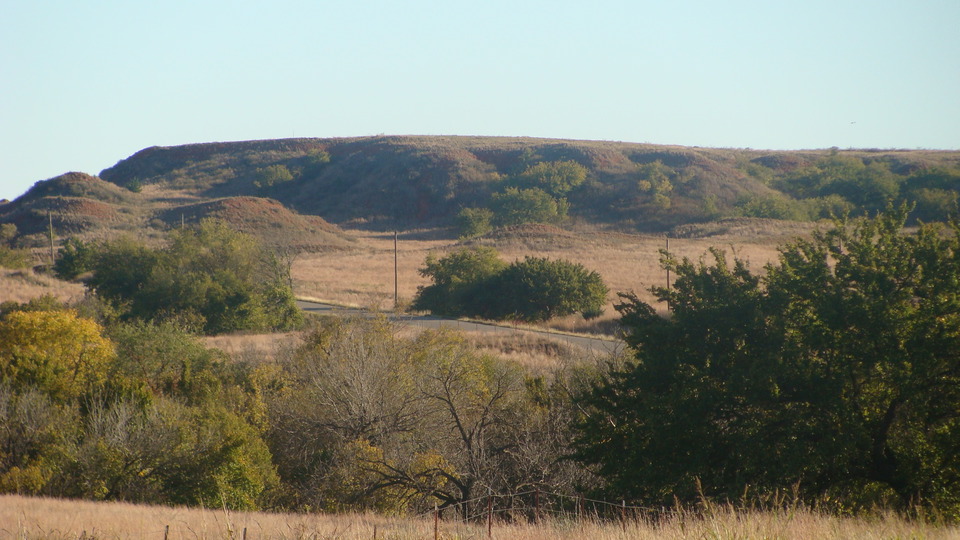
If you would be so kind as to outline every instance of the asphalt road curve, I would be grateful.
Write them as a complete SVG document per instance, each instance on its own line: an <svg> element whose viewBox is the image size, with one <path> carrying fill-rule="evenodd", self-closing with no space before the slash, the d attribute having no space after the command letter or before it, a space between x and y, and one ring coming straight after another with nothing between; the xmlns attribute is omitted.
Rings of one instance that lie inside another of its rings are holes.
<svg viewBox="0 0 960 540"><path fill-rule="evenodd" d="M394 322L426 328L439 328L443 327L466 331L492 333L515 333L537 335L541 335L550 339L564 342L601 353L615 353L623 349L624 341L607 338L595 338L513 327L508 325L500 325L480 323L441 318L433 316L423 316L389 313L381 313ZM309 313L347 317L368 317L373 315L371 311L355 308L349 308L328 304L300 300L296 301L300 308Z"/></svg>

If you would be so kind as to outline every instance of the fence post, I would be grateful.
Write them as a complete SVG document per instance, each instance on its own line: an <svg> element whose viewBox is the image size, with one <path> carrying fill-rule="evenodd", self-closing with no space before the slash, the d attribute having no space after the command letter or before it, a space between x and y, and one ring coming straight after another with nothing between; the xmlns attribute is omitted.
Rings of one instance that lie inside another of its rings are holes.
<svg viewBox="0 0 960 540"><path fill-rule="evenodd" d="M169 532L169 525L166 525L165 527L164 536L164 540L168 540Z"/></svg>
<svg viewBox="0 0 960 540"><path fill-rule="evenodd" d="M242 536L242 540L247 540L247 529L245 526L243 529Z"/></svg>
<svg viewBox="0 0 960 540"><path fill-rule="evenodd" d="M434 540L439 540L439 514L436 502L435 504L434 511Z"/></svg>
<svg viewBox="0 0 960 540"><path fill-rule="evenodd" d="M493 504L492 493L488 493L487 516L487 520L488 538L492 538L492 508Z"/></svg>
<svg viewBox="0 0 960 540"><path fill-rule="evenodd" d="M535 520L538 524L540 520L540 491L538 486L535 490Z"/></svg>
<svg viewBox="0 0 960 540"><path fill-rule="evenodd" d="M625 500L622 500L621 511L621 519L623 531L626 532L626 507Z"/></svg>

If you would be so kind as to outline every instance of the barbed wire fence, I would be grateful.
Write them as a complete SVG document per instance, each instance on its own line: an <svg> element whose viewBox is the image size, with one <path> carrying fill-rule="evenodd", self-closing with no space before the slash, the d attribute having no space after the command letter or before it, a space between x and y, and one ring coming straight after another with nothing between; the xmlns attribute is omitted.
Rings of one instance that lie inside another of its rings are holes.
<svg viewBox="0 0 960 540"><path fill-rule="evenodd" d="M662 519L677 514L678 510L671 507L652 507L629 504L625 501L613 502L583 496L544 490L534 489L515 493L493 493L431 509L417 514L418 518L433 518L436 523L486 524L488 531L495 525L529 523L548 521L566 523L620 523L624 528L629 523Z"/></svg>

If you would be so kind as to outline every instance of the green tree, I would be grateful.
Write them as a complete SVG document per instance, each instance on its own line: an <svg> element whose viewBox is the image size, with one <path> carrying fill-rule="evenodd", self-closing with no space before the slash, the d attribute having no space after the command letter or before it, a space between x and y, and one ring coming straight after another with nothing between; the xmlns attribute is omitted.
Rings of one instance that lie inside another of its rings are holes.
<svg viewBox="0 0 960 540"><path fill-rule="evenodd" d="M61 248L53 267L54 273L58 278L66 280L73 280L83 273L91 270L94 266L96 253L96 248L92 245L74 237L71 237L66 240Z"/></svg>
<svg viewBox="0 0 960 540"><path fill-rule="evenodd" d="M13 268L25 268L30 266L32 258L29 250L16 248L16 242L18 231L16 225L9 223L0 224L0 267Z"/></svg>
<svg viewBox="0 0 960 540"><path fill-rule="evenodd" d="M427 310L437 314L457 316L475 311L472 304L488 281L507 266L499 257L498 253L493 248L482 246L457 250L442 258L438 259L432 254L426 258L424 267L419 270L420 275L432 279L432 284L418 287L418 292L411 307L416 310Z"/></svg>
<svg viewBox="0 0 960 540"><path fill-rule="evenodd" d="M257 188L266 189L273 187L276 185L292 181L294 177L290 170L284 165L280 164L276 164L263 168L257 169L255 178L253 183Z"/></svg>
<svg viewBox="0 0 960 540"><path fill-rule="evenodd" d="M712 264L664 259L677 278L673 290L655 289L657 297L672 307L670 318L659 317L651 306L629 295L619 307L636 360L606 376L581 402L591 413L582 425L577 445L580 460L597 465L611 496L668 504L675 495L685 502L697 499L698 487L710 497L740 498L747 487L760 495L796 486L808 502L830 503L843 510L864 509L876 504L900 507L922 502L955 516L960 512L960 468L952 458L960 448L960 373L956 357L960 346L960 293L955 276L960 275L960 226L953 224L949 235L937 227L924 226L915 234L904 234L906 207L840 227L782 247L779 263L769 266L763 279L751 273L742 260L730 265L718 250Z"/></svg>
<svg viewBox="0 0 960 540"><path fill-rule="evenodd" d="M486 234L492 230L493 213L490 209L484 208L465 208L457 214L457 222L460 238L472 238Z"/></svg>
<svg viewBox="0 0 960 540"><path fill-rule="evenodd" d="M499 319L512 318L536 322L578 313L589 319L600 316L609 291L597 272L588 270L580 264L562 260L553 260L528 256L522 261L515 261L483 287L484 295L475 302L473 309L488 317Z"/></svg>
<svg viewBox="0 0 960 540"><path fill-rule="evenodd" d="M512 186L521 189L539 189L554 197L561 198L566 196L570 191L584 183L588 173L587 169L578 163L572 161L548 162L541 162L527 168L520 174L507 181Z"/></svg>
<svg viewBox="0 0 960 540"><path fill-rule="evenodd" d="M491 199L490 207L494 214L493 219L494 223L499 226L505 226L532 223L556 223L566 218L569 206L565 198L556 199L545 191L539 188L521 189L510 187L501 193L494 193Z"/></svg>
<svg viewBox="0 0 960 540"><path fill-rule="evenodd" d="M192 324L205 332L213 334L239 330L284 330L298 327L302 322L302 315L296 305L290 285L289 272L274 255L265 250L253 237L232 230L220 221L203 220L198 227L181 229L172 233L169 247L156 251L131 240L122 240L105 244L97 253L90 285L98 295L115 304L130 317L140 319L173 319Z"/></svg>

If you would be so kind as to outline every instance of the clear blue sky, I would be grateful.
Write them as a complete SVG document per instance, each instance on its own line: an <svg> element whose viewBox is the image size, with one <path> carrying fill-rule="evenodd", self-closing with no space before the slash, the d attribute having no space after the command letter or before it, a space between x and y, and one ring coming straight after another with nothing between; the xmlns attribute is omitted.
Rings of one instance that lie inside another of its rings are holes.
<svg viewBox="0 0 960 540"><path fill-rule="evenodd" d="M251 139L408 134L494 135L609 140L705 146L786 149L841 147L960 149L960 0L756 0L594 0L487 0L191 1L0 0L0 197L15 198L36 182L74 169L94 174L147 146Z"/></svg>

